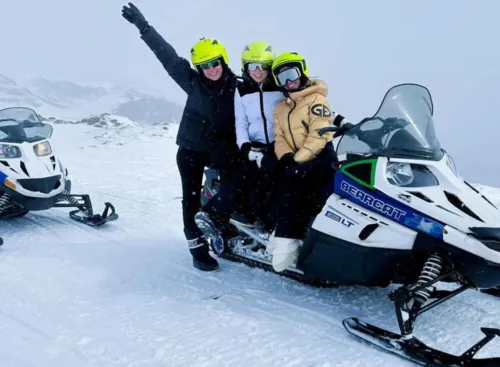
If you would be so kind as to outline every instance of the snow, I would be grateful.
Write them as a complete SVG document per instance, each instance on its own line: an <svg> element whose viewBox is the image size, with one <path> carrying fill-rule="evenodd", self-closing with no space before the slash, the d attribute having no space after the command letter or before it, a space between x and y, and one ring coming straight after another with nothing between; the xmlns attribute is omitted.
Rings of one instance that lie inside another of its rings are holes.
<svg viewBox="0 0 500 367"><path fill-rule="evenodd" d="M352 287L333 289L312 288L270 273L222 260L220 272L205 274L194 269L182 230L180 181L175 162L177 148L175 144L176 125L144 127L99 128L86 125L54 125L53 145L73 180L73 192L90 193L96 210L102 210L104 201L112 201L121 218L101 228L91 228L70 220L65 209L31 213L25 217L0 223L0 234L6 242L0 249L0 365L8 367L98 367L209 366L336 366L351 367L378 366L410 366L414 364L363 343L348 334L341 324L343 318L354 316L392 330L397 329L393 306L387 297L387 289ZM498 299L470 290L433 309L418 320L416 335L429 344L453 353L462 353L482 336L480 326L500 327ZM479 356L499 354L500 342L490 344ZM481 187L496 203L500 203L500 189Z"/></svg>
<svg viewBox="0 0 500 367"><path fill-rule="evenodd" d="M20 106L33 108L41 115L47 118L53 117L64 120L79 120L94 115L98 115L106 113L123 116L146 124L159 123L169 123L178 121L182 111L182 107L169 101L157 93L134 88L114 85L107 83L93 83L77 82L55 79L38 78L14 80L0 73L0 108L5 108L13 106Z"/></svg>

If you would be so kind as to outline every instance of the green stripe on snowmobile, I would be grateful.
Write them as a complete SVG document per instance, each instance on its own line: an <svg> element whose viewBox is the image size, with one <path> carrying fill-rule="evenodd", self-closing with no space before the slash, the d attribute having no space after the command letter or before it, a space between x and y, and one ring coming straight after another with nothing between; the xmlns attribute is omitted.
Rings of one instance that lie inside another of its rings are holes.
<svg viewBox="0 0 500 367"><path fill-rule="evenodd" d="M374 190L375 188L374 183L375 185L375 175L377 162L377 158L371 158L369 159L365 159L352 162L343 165L340 169L341 172L359 184L369 189ZM369 182L367 182L351 173L349 169L356 166L360 166L361 165L371 165L370 169Z"/></svg>

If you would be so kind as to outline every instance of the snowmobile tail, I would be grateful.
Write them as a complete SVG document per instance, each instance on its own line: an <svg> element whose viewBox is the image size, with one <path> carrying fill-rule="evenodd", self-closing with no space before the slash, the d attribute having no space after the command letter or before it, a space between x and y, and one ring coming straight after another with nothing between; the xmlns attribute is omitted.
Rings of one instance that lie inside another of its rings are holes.
<svg viewBox="0 0 500 367"><path fill-rule="evenodd" d="M115 207L109 202L105 202L105 208L101 214L94 214L89 194L78 195L74 194L66 194L61 196L60 200L54 204L54 207L68 207L66 208L76 207L77 209L70 212L69 214L70 218L81 223L94 227L98 227L103 225L108 222L117 220L119 217L115 210Z"/></svg>

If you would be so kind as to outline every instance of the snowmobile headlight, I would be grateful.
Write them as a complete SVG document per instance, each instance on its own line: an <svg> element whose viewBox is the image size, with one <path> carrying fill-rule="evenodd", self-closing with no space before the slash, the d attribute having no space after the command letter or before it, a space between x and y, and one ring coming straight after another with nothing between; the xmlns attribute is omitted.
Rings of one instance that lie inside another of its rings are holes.
<svg viewBox="0 0 500 367"><path fill-rule="evenodd" d="M48 141L44 141L35 145L34 146L33 148L36 155L39 156L46 156L52 153L52 151L50 143Z"/></svg>
<svg viewBox="0 0 500 367"><path fill-rule="evenodd" d="M432 172L424 165L392 162L387 164L386 171L387 180L393 185L401 187L426 187L439 185L439 182Z"/></svg>
<svg viewBox="0 0 500 367"><path fill-rule="evenodd" d="M406 163L390 163L387 165L386 172L387 178L390 183L397 186L407 186L413 182L414 177L411 165Z"/></svg>
<svg viewBox="0 0 500 367"><path fill-rule="evenodd" d="M20 149L16 146L4 144L0 144L0 158L8 159L11 158L20 158L22 155Z"/></svg>

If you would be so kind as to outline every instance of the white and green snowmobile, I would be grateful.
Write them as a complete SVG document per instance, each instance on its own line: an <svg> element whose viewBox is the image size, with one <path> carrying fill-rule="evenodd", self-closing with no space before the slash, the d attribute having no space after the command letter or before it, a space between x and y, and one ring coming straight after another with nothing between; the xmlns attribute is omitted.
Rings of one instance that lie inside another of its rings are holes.
<svg viewBox="0 0 500 367"><path fill-rule="evenodd" d="M401 84L393 87L387 92L376 114L363 120L343 135L337 146L338 170L330 183L330 195L320 210L313 218L302 245L297 263L280 274L305 282L327 285L401 286L388 295L394 303L400 334L396 334L353 318L344 319L343 326L351 333L382 348L423 365L452 366L500 366L500 358L474 358L477 352L496 336L500 336L500 329L482 328L485 337L460 356L452 355L427 346L413 334L415 322L419 315L469 289L495 290L500 284L500 210L492 201L457 173L453 160L442 147L436 135L433 118L434 107L429 90L418 84ZM215 231L207 231L207 235L218 244L214 249L222 257L272 271L271 256L266 253L267 241L258 236L256 228L232 218L231 223L242 233L242 238L229 242L228 246L221 246L220 239ZM204 203L216 194L218 185L217 171L207 169L205 183L202 193ZM439 289L440 281L459 285L455 290ZM334 126L317 131L319 135L338 129Z"/></svg>

